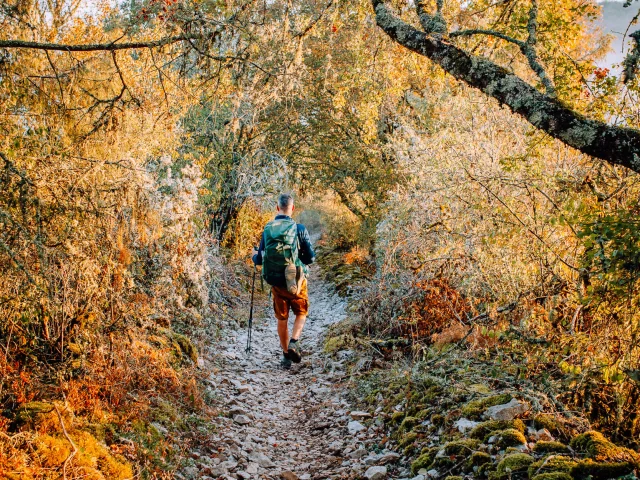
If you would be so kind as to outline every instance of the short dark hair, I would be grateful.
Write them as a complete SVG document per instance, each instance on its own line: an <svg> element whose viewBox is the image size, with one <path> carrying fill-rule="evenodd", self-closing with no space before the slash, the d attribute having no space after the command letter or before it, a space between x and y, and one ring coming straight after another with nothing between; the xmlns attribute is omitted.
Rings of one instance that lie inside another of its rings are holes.
<svg viewBox="0 0 640 480"><path fill-rule="evenodd" d="M280 193L278 200L278 204L279 208L285 210L289 208L293 205L294 201L292 195L288 193L282 193L281 195Z"/></svg>

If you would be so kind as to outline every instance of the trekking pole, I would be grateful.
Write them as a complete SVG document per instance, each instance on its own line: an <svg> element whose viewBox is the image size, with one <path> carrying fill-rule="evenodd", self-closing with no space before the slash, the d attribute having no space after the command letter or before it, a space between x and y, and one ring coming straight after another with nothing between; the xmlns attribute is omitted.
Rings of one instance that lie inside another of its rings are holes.
<svg viewBox="0 0 640 480"><path fill-rule="evenodd" d="M246 353L250 353L251 349L252 332L253 314L254 296L255 284L255 280L257 268L254 263L254 268L252 280L252 285L250 307L250 311L248 323L248 333L247 340Z"/></svg>

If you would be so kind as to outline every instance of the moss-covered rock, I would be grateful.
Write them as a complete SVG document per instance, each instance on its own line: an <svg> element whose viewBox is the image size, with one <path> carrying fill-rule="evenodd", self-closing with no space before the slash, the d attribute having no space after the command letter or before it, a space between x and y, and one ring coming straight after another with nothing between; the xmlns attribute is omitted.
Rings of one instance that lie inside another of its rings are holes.
<svg viewBox="0 0 640 480"><path fill-rule="evenodd" d="M562 454L566 454L570 452L569 447L565 445L560 442L554 441L538 441L533 448L534 453L539 454L558 453Z"/></svg>
<svg viewBox="0 0 640 480"><path fill-rule="evenodd" d="M437 470L440 472L445 472L450 470L458 464L458 462L452 458L448 456L440 456L436 455L433 462L430 466L430 470L432 468Z"/></svg>
<svg viewBox="0 0 640 480"><path fill-rule="evenodd" d="M445 477L445 480L463 480L463 477L461 476L449 476Z"/></svg>
<svg viewBox="0 0 640 480"><path fill-rule="evenodd" d="M89 423L82 428L85 430L101 442L105 443L108 445L112 443L110 440L116 437L116 426L111 423Z"/></svg>
<svg viewBox="0 0 640 480"><path fill-rule="evenodd" d="M71 342L66 345L66 349L76 356L81 356L84 352L84 350L81 344L73 342Z"/></svg>
<svg viewBox="0 0 640 480"><path fill-rule="evenodd" d="M414 443L418 438L418 434L415 432L409 432L400 438L398 445L400 448L404 448Z"/></svg>
<svg viewBox="0 0 640 480"><path fill-rule="evenodd" d="M559 472L563 473L570 474L572 469L577 465L576 461L567 456L557 455L549 455L531 464L529 468L529 476L532 477L545 473L555 473Z"/></svg>
<svg viewBox="0 0 640 480"><path fill-rule="evenodd" d="M511 428L492 433L492 435L496 437L495 444L498 448L517 447L526 444L526 439L521 431L512 428Z"/></svg>
<svg viewBox="0 0 640 480"><path fill-rule="evenodd" d="M496 395L474 400L466 404L462 409L461 414L467 418L474 420L478 420L486 409L490 407L507 403L513 398L510 394L502 394L500 395Z"/></svg>
<svg viewBox="0 0 640 480"><path fill-rule="evenodd" d="M473 451L477 449L480 443L477 439L463 439L461 440L453 441L448 443L444 445L444 453L447 455L458 455L467 456L471 455Z"/></svg>
<svg viewBox="0 0 640 480"><path fill-rule="evenodd" d="M345 334L340 334L342 335L327 336L324 343L324 351L330 354L335 353L341 350L348 348L352 342L350 342L348 336Z"/></svg>
<svg viewBox="0 0 640 480"><path fill-rule="evenodd" d="M395 412L388 418L388 422L392 425L396 425L400 424L403 420L405 416L404 412Z"/></svg>
<svg viewBox="0 0 640 480"><path fill-rule="evenodd" d="M554 415L550 414L538 414L533 418L534 426L537 430L546 429L553 434L557 436L565 437L565 432L561 422Z"/></svg>
<svg viewBox="0 0 640 480"><path fill-rule="evenodd" d="M171 332L171 342L177 354L181 355L190 359L193 363L197 363L198 355L196 348L188 337L182 334L175 332Z"/></svg>
<svg viewBox="0 0 640 480"><path fill-rule="evenodd" d="M472 472L474 468L477 468L492 462L492 458L488 453L484 452L476 451L471 454L467 459L464 465L464 472Z"/></svg>
<svg viewBox="0 0 640 480"><path fill-rule="evenodd" d="M402 451L405 457L406 456L414 456L418 450L419 446L417 443L411 443L405 447Z"/></svg>
<svg viewBox="0 0 640 480"><path fill-rule="evenodd" d="M411 430L419 423L420 423L418 419L415 417L410 416L406 416L401 423L399 427L399 431L402 432L407 432Z"/></svg>
<svg viewBox="0 0 640 480"><path fill-rule="evenodd" d="M575 437L571 440L570 445L576 452L596 461L597 462L628 462L637 466L640 465L640 455L632 450L618 446L606 439L600 432L594 431L589 431Z"/></svg>
<svg viewBox="0 0 640 480"><path fill-rule="evenodd" d="M545 473L536 475L530 480L574 480L568 473L562 472L549 472L551 473Z"/></svg>
<svg viewBox="0 0 640 480"><path fill-rule="evenodd" d="M479 478L487 478L493 471L494 473L496 469L496 465L495 463L491 461L484 464L479 467L476 473Z"/></svg>
<svg viewBox="0 0 640 480"><path fill-rule="evenodd" d="M445 417L443 415L439 414L433 414L430 419L433 424L438 427L444 425L445 421Z"/></svg>
<svg viewBox="0 0 640 480"><path fill-rule="evenodd" d="M442 395L443 391L442 387L436 384L429 386L425 392L422 397L422 403L429 404L435 400Z"/></svg>
<svg viewBox="0 0 640 480"><path fill-rule="evenodd" d="M427 408L422 408L424 409L420 409L415 415L415 419L416 418L421 421L423 421L429 418L431 414L431 409Z"/></svg>
<svg viewBox="0 0 640 480"><path fill-rule="evenodd" d="M571 476L577 479L591 478L593 480L607 480L617 478L632 473L635 467L631 462L597 462L590 459L579 461L571 470Z"/></svg>
<svg viewBox="0 0 640 480"><path fill-rule="evenodd" d="M31 428L44 416L54 411L54 406L52 403L39 401L31 401L20 406L13 420L14 426L19 427L26 425Z"/></svg>
<svg viewBox="0 0 640 480"><path fill-rule="evenodd" d="M478 467L492 461L491 457L488 453L484 452L477 451L472 453L468 460L468 464L473 467L474 466Z"/></svg>
<svg viewBox="0 0 640 480"><path fill-rule="evenodd" d="M481 440L486 442L489 435L494 432L511 428L515 429L523 433L525 432L526 428L525 424L519 418L511 421L491 420L480 423L469 432L469 437Z"/></svg>
<svg viewBox="0 0 640 480"><path fill-rule="evenodd" d="M411 464L411 470L414 476L420 469L427 468L432 464L435 457L437 455L438 449L437 447L431 447L422 452L420 456Z"/></svg>
<svg viewBox="0 0 640 480"><path fill-rule="evenodd" d="M505 457L498 464L495 472L492 472L489 476L489 480L511 479L509 480L528 479L528 468L534 461L533 457L527 454L521 453L515 453Z"/></svg>

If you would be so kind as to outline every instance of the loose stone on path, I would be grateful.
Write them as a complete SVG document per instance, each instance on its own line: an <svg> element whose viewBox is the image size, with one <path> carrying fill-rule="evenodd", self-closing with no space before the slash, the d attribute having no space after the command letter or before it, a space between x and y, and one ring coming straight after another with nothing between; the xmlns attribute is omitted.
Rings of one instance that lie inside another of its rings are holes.
<svg viewBox="0 0 640 480"><path fill-rule="evenodd" d="M373 480L409 477L408 471L402 467L400 454L386 450L376 453L384 432L384 423L374 419L371 413L352 408L347 399L347 391L338 386L345 374L343 363L353 353L345 351L338 361L324 357L322 350L322 338L328 325L345 318L345 301L334 294L331 287L312 276L309 283L310 299L310 312L302 339L304 361L287 372L279 369L280 351L275 322L270 312L268 321L256 320L254 324L252 353L245 356L246 330L226 331L220 344L212 345L205 367L212 371L205 383L215 397L222 415L213 419L215 426L210 441L210 455L193 455L189 464L176 474L176 478L193 478L315 480L367 478Z"/></svg>

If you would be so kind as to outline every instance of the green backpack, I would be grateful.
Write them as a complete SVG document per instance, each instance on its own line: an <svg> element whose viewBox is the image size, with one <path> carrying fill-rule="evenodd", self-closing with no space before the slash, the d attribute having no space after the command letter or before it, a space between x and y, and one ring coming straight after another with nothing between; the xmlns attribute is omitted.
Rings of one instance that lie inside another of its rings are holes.
<svg viewBox="0 0 640 480"><path fill-rule="evenodd" d="M268 284L278 286L286 286L285 270L288 265L293 265L297 267L304 267L298 258L299 244L296 222L290 218L275 219L265 226L264 233L264 238L265 248L263 254L262 275L264 279Z"/></svg>

